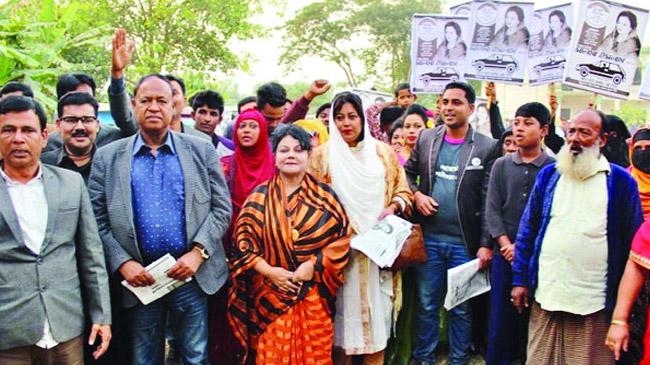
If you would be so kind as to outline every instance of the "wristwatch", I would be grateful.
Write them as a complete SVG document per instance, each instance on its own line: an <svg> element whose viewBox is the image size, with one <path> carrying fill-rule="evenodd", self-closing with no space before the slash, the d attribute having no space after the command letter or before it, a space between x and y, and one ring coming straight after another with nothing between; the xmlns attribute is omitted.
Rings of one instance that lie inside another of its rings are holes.
<svg viewBox="0 0 650 365"><path fill-rule="evenodd" d="M193 249L199 249L197 250L201 253L201 257L205 260L208 260L210 256L207 251L201 244L195 243L195 246L194 244Z"/></svg>

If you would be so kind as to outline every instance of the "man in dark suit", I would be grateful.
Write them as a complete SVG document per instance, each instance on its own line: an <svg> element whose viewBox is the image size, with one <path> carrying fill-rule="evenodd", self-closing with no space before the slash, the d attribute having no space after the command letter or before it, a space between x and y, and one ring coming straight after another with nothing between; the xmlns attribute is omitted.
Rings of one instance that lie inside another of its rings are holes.
<svg viewBox="0 0 650 365"><path fill-rule="evenodd" d="M94 343L97 336L101 336L101 343L93 355L97 358L103 355L107 349L111 338L109 289L102 245L86 188L80 174L39 163L39 156L47 141L46 118L44 110L34 99L22 96L10 96L0 101L0 150L4 157L0 174L0 278L0 364L83 364L83 333L85 322L84 309L92 323L89 342Z"/></svg>
<svg viewBox="0 0 650 365"><path fill-rule="evenodd" d="M215 293L229 276L224 251L220 240L229 225L231 212L229 193L214 148L210 141L170 131L169 127L172 117L172 87L168 79L161 75L147 75L137 83L133 102L134 114L140 129L140 133L99 149L94 157L89 185L93 206L106 253L108 267L112 275L119 275L135 287L154 285L154 280L144 267L168 253L178 261L167 273L169 277L179 280L194 279L188 283L146 306L139 303L129 291L123 290L122 304L129 309L133 332L134 364L160 364L163 360L166 321L168 317L173 324L181 359L186 364L207 364L207 295Z"/></svg>

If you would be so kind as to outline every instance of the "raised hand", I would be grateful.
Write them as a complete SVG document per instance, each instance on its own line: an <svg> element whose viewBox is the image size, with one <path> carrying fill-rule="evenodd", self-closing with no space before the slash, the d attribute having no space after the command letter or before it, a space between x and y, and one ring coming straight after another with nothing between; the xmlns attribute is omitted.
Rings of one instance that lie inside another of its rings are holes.
<svg viewBox="0 0 650 365"><path fill-rule="evenodd" d="M123 77L123 71L129 63L135 49L135 43L127 38L126 30L120 28L116 30L112 45L112 63L111 74L114 79L118 79Z"/></svg>

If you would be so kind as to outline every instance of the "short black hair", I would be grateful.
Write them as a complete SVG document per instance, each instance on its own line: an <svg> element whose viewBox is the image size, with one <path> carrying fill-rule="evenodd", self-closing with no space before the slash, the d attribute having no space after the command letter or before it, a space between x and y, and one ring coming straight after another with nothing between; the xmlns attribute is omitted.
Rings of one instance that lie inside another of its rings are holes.
<svg viewBox="0 0 650 365"><path fill-rule="evenodd" d="M328 102L327 102L318 107L316 111L315 115L317 118L319 114L325 110L329 108L330 110L332 104Z"/></svg>
<svg viewBox="0 0 650 365"><path fill-rule="evenodd" d="M269 82L259 87L256 93L257 95L257 107L260 112L263 110L264 106L268 104L275 108L280 107L285 105L287 98L286 89L281 85L275 82Z"/></svg>
<svg viewBox="0 0 650 365"><path fill-rule="evenodd" d="M290 136L296 139L299 143L302 149L309 152L312 148L311 143L311 138L309 134L302 128L293 124L283 124L275 129L271 136L272 150L273 153L276 153L279 144L285 137Z"/></svg>
<svg viewBox="0 0 650 365"><path fill-rule="evenodd" d="M29 97L16 95L10 95L0 101L0 115L4 115L10 113L17 113L31 110L36 114L39 120L39 124L41 131L45 130L47 123L47 117L44 109L40 103L34 99Z"/></svg>
<svg viewBox="0 0 650 365"><path fill-rule="evenodd" d="M394 121L394 122L389 130L388 135L388 140L390 143L395 132L399 129L404 127L404 117L401 117Z"/></svg>
<svg viewBox="0 0 650 365"><path fill-rule="evenodd" d="M460 89L464 91L465 92L465 96L468 101L470 104L474 104L476 99L476 95L474 90L472 86L467 83L458 81L452 81L445 86L443 93L444 95L444 91L446 91L450 89Z"/></svg>
<svg viewBox="0 0 650 365"><path fill-rule="evenodd" d="M89 94L84 92L74 91L75 92L70 92L62 96L59 100L57 106L57 112L59 117L63 116L63 110L65 106L70 105L83 105L88 104L92 106L94 110L95 118L98 114L99 105L97 101L93 96Z"/></svg>
<svg viewBox="0 0 650 365"><path fill-rule="evenodd" d="M224 100L222 96L217 92L212 90L206 90L197 93L192 96L191 101L191 106L194 111L203 106L206 106L211 109L218 109L220 114L223 114L224 108Z"/></svg>
<svg viewBox="0 0 650 365"><path fill-rule="evenodd" d="M140 78L136 84L134 88L133 97L135 98L140 87L147 79L152 78L157 78L167 83L169 86L172 93L173 95L173 88L169 79L165 76L161 74L149 74Z"/></svg>
<svg viewBox="0 0 650 365"><path fill-rule="evenodd" d="M521 116L522 117L527 118L534 117L540 124L540 128L550 124L551 120L551 116L550 112L547 107L543 104L538 102L530 102L522 105L517 109L515 113L515 117Z"/></svg>
<svg viewBox="0 0 650 365"><path fill-rule="evenodd" d="M394 93L395 97L397 97L399 93L399 91L404 90L406 89L410 91L410 84L408 83L401 83L395 88Z"/></svg>
<svg viewBox="0 0 650 365"><path fill-rule="evenodd" d="M96 85L95 81L91 76L84 73L68 73L60 76L58 80L56 85L56 89L57 99L59 99L66 94L70 92L75 91L80 84L85 84L91 87L93 97L96 93Z"/></svg>
<svg viewBox="0 0 650 365"><path fill-rule="evenodd" d="M170 81L171 84L171 81L175 81L180 85L183 96L185 96L186 92L186 87L183 79L179 77L169 74L165 74L167 75L163 75Z"/></svg>
<svg viewBox="0 0 650 365"><path fill-rule="evenodd" d="M407 109L405 113L405 116L411 115L415 114L421 117L423 122L426 127L426 123L428 120L428 115L426 114L426 110L422 105L416 104L411 104Z"/></svg>
<svg viewBox="0 0 650 365"><path fill-rule="evenodd" d="M345 104L350 103L358 114L361 121L361 131L359 136L356 142L364 140L365 117L362 100L358 95L351 92L343 92L336 95L332 103L332 109L331 113L335 118Z"/></svg>
<svg viewBox="0 0 650 365"><path fill-rule="evenodd" d="M20 82L14 81L10 81L4 85L0 91L0 97L4 96L4 95L16 92L21 92L23 96L33 98L34 96L33 91L29 85Z"/></svg>
<svg viewBox="0 0 650 365"><path fill-rule="evenodd" d="M401 107L397 106L393 106L389 107L384 107L380 113L379 121L380 119L380 125L384 126L389 125L394 122L402 116L406 112Z"/></svg>
<svg viewBox="0 0 650 365"><path fill-rule="evenodd" d="M237 109L238 113L241 113L241 107L246 104L257 101L257 98L254 96L247 96L240 100L237 105Z"/></svg>

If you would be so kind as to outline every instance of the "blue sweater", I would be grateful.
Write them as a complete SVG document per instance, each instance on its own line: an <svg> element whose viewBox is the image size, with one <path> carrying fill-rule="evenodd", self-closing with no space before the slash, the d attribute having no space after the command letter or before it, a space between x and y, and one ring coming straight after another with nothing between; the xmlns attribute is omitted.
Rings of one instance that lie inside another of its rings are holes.
<svg viewBox="0 0 650 365"><path fill-rule="evenodd" d="M608 201L607 231L608 247L608 263L606 289L606 302L605 306L608 322L611 317L616 301L618 288L628 257L632 239L637 230L643 221L643 217L637 184L631 175L618 165L610 164L611 170L607 177ZM538 268L542 242L551 217L551 208L554 194L560 175L557 170L554 163L543 168L538 175L526 208L521 219L516 240L515 260L512 267L513 273L513 286L524 286L529 288L530 295L533 296L538 283Z"/></svg>

